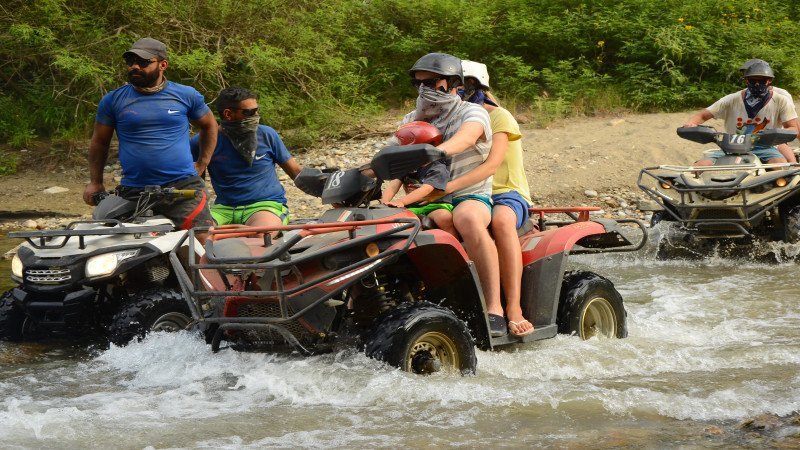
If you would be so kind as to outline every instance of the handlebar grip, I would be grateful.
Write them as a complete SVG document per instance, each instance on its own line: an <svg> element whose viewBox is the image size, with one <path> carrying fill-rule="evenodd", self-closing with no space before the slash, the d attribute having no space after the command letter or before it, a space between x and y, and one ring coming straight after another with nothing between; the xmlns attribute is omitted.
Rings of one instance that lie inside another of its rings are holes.
<svg viewBox="0 0 800 450"><path fill-rule="evenodd" d="M177 189L172 192L173 196L190 199L194 198L198 195L200 191L198 190L181 190Z"/></svg>

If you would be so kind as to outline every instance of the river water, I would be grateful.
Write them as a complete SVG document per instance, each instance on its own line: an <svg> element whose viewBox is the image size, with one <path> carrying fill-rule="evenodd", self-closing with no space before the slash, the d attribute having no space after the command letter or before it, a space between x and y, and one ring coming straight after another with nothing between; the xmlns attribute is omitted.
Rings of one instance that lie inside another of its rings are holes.
<svg viewBox="0 0 800 450"><path fill-rule="evenodd" d="M629 338L621 340L597 339L586 341L567 336L516 347L511 351L478 353L478 375L471 377L443 376L420 377L398 372L353 351L305 358L224 351L214 355L204 343L187 334L157 334L124 348L48 343L13 344L0 342L0 448L15 448L163 448L426 447L451 446L475 448L501 447L636 448L750 447L800 445L800 422L756 432L740 429L742 420L764 414L786 416L800 409L800 321L796 263L758 264L737 260L711 258L700 262L656 261L652 250L638 254L575 257L578 267L590 269L610 278L624 297L628 313ZM3 261L0 276L7 287L9 261ZM1 250L14 244L0 239Z"/></svg>

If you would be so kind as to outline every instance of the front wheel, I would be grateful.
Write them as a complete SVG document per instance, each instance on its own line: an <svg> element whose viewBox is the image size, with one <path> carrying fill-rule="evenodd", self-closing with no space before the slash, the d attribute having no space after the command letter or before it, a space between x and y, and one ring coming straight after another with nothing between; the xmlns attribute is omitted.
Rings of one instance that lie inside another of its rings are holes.
<svg viewBox="0 0 800 450"><path fill-rule="evenodd" d="M800 206L794 206L785 211L782 212L782 217L784 233L784 242L791 243L795 243L800 242Z"/></svg>
<svg viewBox="0 0 800 450"><path fill-rule="evenodd" d="M565 274L562 286L558 311L558 332L568 334L574 334L585 340L594 336L623 338L627 336L626 313L621 296L609 280L592 272L580 271L573 271Z"/></svg>
<svg viewBox="0 0 800 450"><path fill-rule="evenodd" d="M405 303L398 306L377 323L373 332L366 339L365 352L367 356L383 361L402 370L417 374L429 374L441 371L468 374L474 373L477 365L474 341L466 324L450 310L427 302Z"/></svg>
<svg viewBox="0 0 800 450"><path fill-rule="evenodd" d="M133 297L129 302L125 303L113 317L109 331L109 339L116 345L124 346L135 339L142 340L149 332L162 331L173 332L185 329L192 322L191 313L187 304L180 293L172 289L157 288L145 291Z"/></svg>
<svg viewBox="0 0 800 450"><path fill-rule="evenodd" d="M14 342L21 341L30 333L31 324L29 319L25 313L14 301L11 290L4 292L0 297L0 340L5 340Z"/></svg>

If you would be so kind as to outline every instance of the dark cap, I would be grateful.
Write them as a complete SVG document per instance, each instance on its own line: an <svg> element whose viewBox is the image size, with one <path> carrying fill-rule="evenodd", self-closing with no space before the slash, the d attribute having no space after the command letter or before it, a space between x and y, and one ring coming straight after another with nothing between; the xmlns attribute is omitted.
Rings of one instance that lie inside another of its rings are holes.
<svg viewBox="0 0 800 450"><path fill-rule="evenodd" d="M123 57L129 54L134 54L140 57L148 60L154 57L163 60L167 60L167 49L165 44L157 40L147 37L149 38L143 38L135 42L127 52L123 53Z"/></svg>

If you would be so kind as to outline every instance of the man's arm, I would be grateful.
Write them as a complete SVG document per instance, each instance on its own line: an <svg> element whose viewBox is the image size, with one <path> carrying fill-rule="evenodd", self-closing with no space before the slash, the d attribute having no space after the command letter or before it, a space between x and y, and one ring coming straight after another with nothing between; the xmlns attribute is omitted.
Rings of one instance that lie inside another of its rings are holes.
<svg viewBox="0 0 800 450"><path fill-rule="evenodd" d="M191 123L199 128L199 154L197 159L194 164L197 174L201 175L206 169L217 143L217 123L212 112L209 111L206 115Z"/></svg>
<svg viewBox="0 0 800 450"><path fill-rule="evenodd" d="M295 179L298 174L302 171L302 169L298 162L292 157L285 162L280 164L279 165L288 176L293 180Z"/></svg>
<svg viewBox="0 0 800 450"><path fill-rule="evenodd" d="M779 151L789 163L796 163L797 161L796 157L793 150L786 144L781 144L776 147ZM783 129L788 129L798 132L798 122L797 118L786 121L782 124Z"/></svg>
<svg viewBox="0 0 800 450"><path fill-rule="evenodd" d="M686 123L684 123L683 127L695 127L715 117L708 109L703 109L692 116L688 119Z"/></svg>
<svg viewBox="0 0 800 450"><path fill-rule="evenodd" d="M90 181L85 188L83 195L83 199L86 204L94 206L93 194L100 192L105 190L103 177L104 169L108 156L110 144L114 131L113 127L95 122L94 129L89 148L88 157L90 177Z"/></svg>
<svg viewBox="0 0 800 450"><path fill-rule="evenodd" d="M436 147L445 151L448 156L452 156L460 153L472 146L476 144L479 139L484 135L484 128L479 122L465 122L451 138Z"/></svg>

